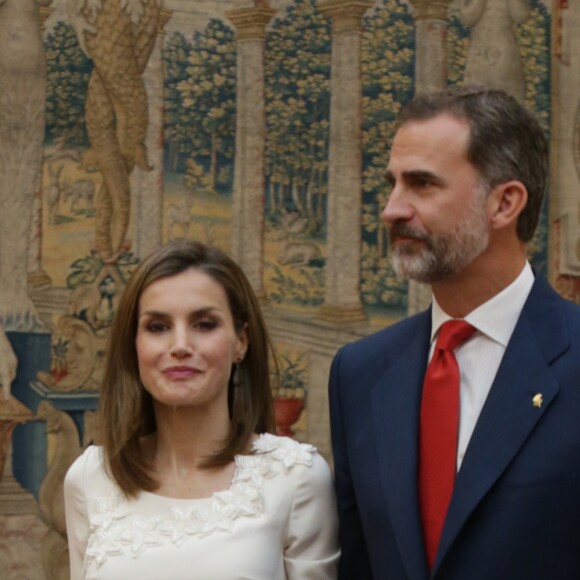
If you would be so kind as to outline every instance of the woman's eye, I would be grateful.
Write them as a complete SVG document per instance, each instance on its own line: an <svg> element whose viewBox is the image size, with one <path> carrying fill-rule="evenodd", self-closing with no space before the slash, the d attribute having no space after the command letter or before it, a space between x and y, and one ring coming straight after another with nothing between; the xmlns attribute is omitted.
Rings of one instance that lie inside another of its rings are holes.
<svg viewBox="0 0 580 580"><path fill-rule="evenodd" d="M159 321L151 321L146 325L146 329L150 332L154 333L158 333L163 332L168 329L168 325L166 323Z"/></svg>
<svg viewBox="0 0 580 580"><path fill-rule="evenodd" d="M195 327L199 329L204 331L213 330L217 325L217 321L213 319L207 319L203 319L197 320L194 324Z"/></svg>

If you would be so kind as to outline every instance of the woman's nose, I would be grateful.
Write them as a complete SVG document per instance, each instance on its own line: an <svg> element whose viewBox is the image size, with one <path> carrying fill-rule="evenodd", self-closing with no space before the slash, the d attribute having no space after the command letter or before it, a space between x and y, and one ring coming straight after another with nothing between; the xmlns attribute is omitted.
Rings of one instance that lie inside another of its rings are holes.
<svg viewBox="0 0 580 580"><path fill-rule="evenodd" d="M179 358L183 358L191 355L193 347L192 342L187 329L176 327L173 332L171 350L172 355Z"/></svg>

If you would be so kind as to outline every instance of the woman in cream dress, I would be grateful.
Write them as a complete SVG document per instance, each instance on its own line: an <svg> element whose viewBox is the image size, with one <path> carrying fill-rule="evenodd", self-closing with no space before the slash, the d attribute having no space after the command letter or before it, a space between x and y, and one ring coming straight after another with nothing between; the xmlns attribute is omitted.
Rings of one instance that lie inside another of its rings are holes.
<svg viewBox="0 0 580 580"><path fill-rule="evenodd" d="M274 428L268 359L269 343L259 305L241 269L223 253L195 242L179 242L163 247L141 263L123 294L111 333L101 397L102 447L89 447L72 466L65 480L65 499L72 579L271 580L334 580L339 555L334 495L329 467L312 446L271 434Z"/></svg>

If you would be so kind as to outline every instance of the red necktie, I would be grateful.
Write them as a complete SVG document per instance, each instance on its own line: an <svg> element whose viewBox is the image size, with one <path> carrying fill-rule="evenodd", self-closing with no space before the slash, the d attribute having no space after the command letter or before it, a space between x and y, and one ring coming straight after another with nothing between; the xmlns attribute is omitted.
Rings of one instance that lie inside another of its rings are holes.
<svg viewBox="0 0 580 580"><path fill-rule="evenodd" d="M424 382L421 409L419 455L419 484L420 504L424 538L429 568L432 568L453 489L456 472L457 449L459 418L459 391L460 377L458 364L453 351L477 330L464 320L451 320L441 326L432 358L427 369Z"/></svg>

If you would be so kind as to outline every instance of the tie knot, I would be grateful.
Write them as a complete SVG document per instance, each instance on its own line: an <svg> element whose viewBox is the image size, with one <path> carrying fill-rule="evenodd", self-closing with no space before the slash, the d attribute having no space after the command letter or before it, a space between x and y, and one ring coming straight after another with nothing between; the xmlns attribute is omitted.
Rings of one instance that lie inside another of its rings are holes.
<svg viewBox="0 0 580 580"><path fill-rule="evenodd" d="M471 325L467 322L463 320L458 319L448 321L440 328L436 344L437 349L453 351L476 331L476 328Z"/></svg>

